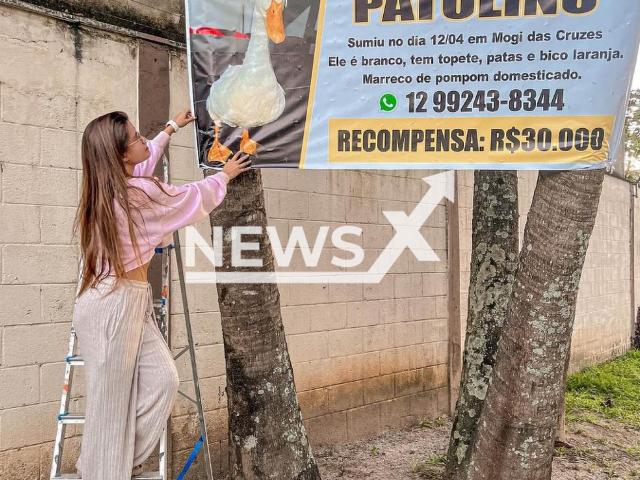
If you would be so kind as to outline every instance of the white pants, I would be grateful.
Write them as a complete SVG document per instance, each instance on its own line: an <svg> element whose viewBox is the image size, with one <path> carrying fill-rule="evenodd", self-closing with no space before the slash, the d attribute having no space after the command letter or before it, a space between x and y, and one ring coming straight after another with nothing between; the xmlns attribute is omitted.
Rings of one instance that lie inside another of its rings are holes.
<svg viewBox="0 0 640 480"><path fill-rule="evenodd" d="M87 291L78 299L74 309L73 322L79 342L80 353L84 359L87 397L85 420L80 457L75 465L85 480L130 480L133 467L140 464L150 456L159 440L176 398L179 382L177 370L171 353L155 321L151 288L147 282L125 280L113 293L109 293L115 283L113 277L109 277L95 288Z"/></svg>

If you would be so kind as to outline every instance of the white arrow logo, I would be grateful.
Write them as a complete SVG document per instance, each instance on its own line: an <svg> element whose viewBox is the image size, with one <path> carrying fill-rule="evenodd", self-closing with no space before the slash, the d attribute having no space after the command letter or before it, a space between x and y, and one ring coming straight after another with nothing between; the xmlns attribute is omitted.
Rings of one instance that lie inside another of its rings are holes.
<svg viewBox="0 0 640 480"><path fill-rule="evenodd" d="M422 179L431 187L410 215L408 217L404 212L388 211L383 212L396 230L396 234L370 269L368 273L381 275L380 280L387 273L404 250L408 247L419 261L439 261L438 257L421 234L419 230L433 212L441 200L445 197L454 202L454 184L453 171L449 171Z"/></svg>
<svg viewBox="0 0 640 480"><path fill-rule="evenodd" d="M221 272L186 272L186 283L349 283L379 283L389 271L402 252L408 248L421 261L436 261L440 260L428 243L420 233L420 229L441 201L445 198L452 202L454 201L454 171L449 171L423 178L431 187L410 215L403 212L393 211L387 211L383 212L396 231L393 238L367 272Z"/></svg>

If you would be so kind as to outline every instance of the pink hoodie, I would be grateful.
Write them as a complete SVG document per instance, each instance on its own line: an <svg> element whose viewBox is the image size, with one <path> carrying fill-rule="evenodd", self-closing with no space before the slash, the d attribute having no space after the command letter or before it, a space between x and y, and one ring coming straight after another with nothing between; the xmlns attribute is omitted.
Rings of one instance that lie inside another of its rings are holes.
<svg viewBox="0 0 640 480"><path fill-rule="evenodd" d="M139 248L142 263L138 262L129 232L126 214L114 200L117 219L117 227L122 249L122 259L125 271L129 271L147 263L154 256L156 246L166 246L171 243L173 232L206 218L212 210L220 204L226 195L229 178L223 171L205 178L182 186L176 186L159 182L169 195L165 194L152 180L139 177L152 176L157 162L161 157L171 137L163 131L147 143L151 153L150 158L134 167L133 177L129 179L129 184L140 188L144 193L134 189L129 189L130 203L139 209L139 213L132 209L132 216L134 224L134 230ZM115 274L113 267L109 274Z"/></svg>

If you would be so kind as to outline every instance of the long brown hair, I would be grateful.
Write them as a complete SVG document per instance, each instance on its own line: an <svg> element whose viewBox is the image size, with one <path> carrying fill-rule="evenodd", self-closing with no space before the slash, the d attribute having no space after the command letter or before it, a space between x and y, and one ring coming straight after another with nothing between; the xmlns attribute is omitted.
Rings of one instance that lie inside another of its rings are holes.
<svg viewBox="0 0 640 480"><path fill-rule="evenodd" d="M82 192L73 227L74 236L80 229L80 246L82 258L81 283L77 295L79 296L108 276L112 267L116 277L116 287L125 273L122 257L122 250L117 231L117 220L114 198L126 215L129 233L136 253L136 257L141 264L139 250L134 227L141 228L133 219L132 212L140 209L131 202L131 189L143 192L149 200L154 201L143 190L128 184L129 175L125 169L123 159L127 148L128 136L127 127L129 119L125 112L115 111L94 119L85 129L82 140L82 163L83 167ZM164 191L156 178L146 177L152 180Z"/></svg>

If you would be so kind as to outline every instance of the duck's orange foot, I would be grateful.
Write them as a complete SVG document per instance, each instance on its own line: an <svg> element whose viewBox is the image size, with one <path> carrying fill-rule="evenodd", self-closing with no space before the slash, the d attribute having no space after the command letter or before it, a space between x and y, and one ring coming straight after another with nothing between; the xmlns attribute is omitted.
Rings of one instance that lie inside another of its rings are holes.
<svg viewBox="0 0 640 480"><path fill-rule="evenodd" d="M216 139L208 153L208 162L226 162L231 155L232 155L232 151L227 147Z"/></svg>
<svg viewBox="0 0 640 480"><path fill-rule="evenodd" d="M240 150L245 154L257 156L257 149L259 144L253 140L249 138L249 134L248 130L243 130L242 137L240 145Z"/></svg>
<svg viewBox="0 0 640 480"><path fill-rule="evenodd" d="M216 124L214 130L214 140L213 144L208 153L208 162L226 162L232 154L231 150L219 141L220 131L220 126Z"/></svg>

